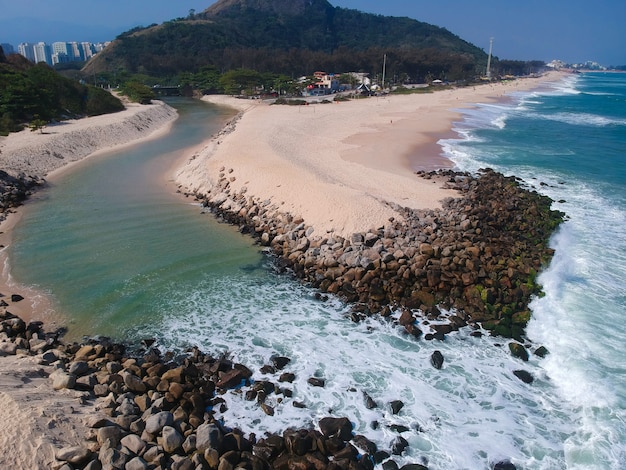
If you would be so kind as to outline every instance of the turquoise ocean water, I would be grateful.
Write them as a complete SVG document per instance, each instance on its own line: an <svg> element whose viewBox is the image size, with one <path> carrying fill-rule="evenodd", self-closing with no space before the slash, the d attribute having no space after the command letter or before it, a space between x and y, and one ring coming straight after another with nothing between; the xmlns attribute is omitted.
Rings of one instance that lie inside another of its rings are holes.
<svg viewBox="0 0 626 470"><path fill-rule="evenodd" d="M164 349L196 345L210 352L226 352L255 371L254 379L277 379L258 372L274 353L291 357L288 369L296 374L292 399L306 403L307 409L294 408L291 399L268 398L276 413L272 418L237 393L227 393L226 423L258 434L316 422L321 416L349 416L358 432L371 437L382 449L388 449L401 424L410 446L397 462L426 462L430 469L486 469L506 458L522 469L626 469L626 328L622 318L626 309L626 187L626 75L590 74L570 77L539 92L514 94L507 102L463 109L463 119L455 125L459 137L441 142L445 153L464 171L487 166L517 176L558 202L554 206L568 214L568 220L552 240L557 252L553 263L541 277L546 296L535 300L528 338L550 349L549 356L524 363L511 357L502 339L474 338L465 330L440 342L413 341L391 324L376 318L355 325L347 319L348 308L337 301L319 302L313 292L287 276L275 274L268 259L234 229L216 223L198 207L171 194L171 187L155 187L154 173L162 170L185 147L194 145L223 122L224 116L200 103L175 102L182 115L169 137L94 161L65 176L26 211L9 252L15 278L50 293L58 309L67 316L73 334L106 334L125 339L156 337ZM442 371L433 369L428 358L436 348L446 357ZM532 385L523 384L511 372L525 368L536 378ZM306 380L313 375L327 379L325 388L311 388ZM388 403L399 398L406 404L398 415L392 415ZM363 391L375 399L380 407L366 409Z"/></svg>

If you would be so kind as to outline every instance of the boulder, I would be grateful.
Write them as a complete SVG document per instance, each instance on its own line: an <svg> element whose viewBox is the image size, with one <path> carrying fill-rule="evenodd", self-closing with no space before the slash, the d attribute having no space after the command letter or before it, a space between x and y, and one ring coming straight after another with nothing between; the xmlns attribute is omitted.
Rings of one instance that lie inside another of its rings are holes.
<svg viewBox="0 0 626 470"><path fill-rule="evenodd" d="M315 387L324 387L325 385L325 380L321 378L314 377L310 377L307 382L311 385Z"/></svg>
<svg viewBox="0 0 626 470"><path fill-rule="evenodd" d="M493 470L516 470L516 466L508 460L503 460L505 461L501 461L494 464Z"/></svg>
<svg viewBox="0 0 626 470"><path fill-rule="evenodd" d="M135 434L130 434L123 437L120 441L121 444L132 452L136 455L142 455L145 449L147 444L140 437Z"/></svg>
<svg viewBox="0 0 626 470"><path fill-rule="evenodd" d="M156 435L160 433L165 426L171 426L174 421L172 413L167 411L163 411L155 414L146 419L145 431L152 435Z"/></svg>
<svg viewBox="0 0 626 470"><path fill-rule="evenodd" d="M71 389L75 387L76 381L76 376L71 374L66 373L59 369L50 374L50 379L52 379L53 387L56 390L67 389Z"/></svg>
<svg viewBox="0 0 626 470"><path fill-rule="evenodd" d="M276 369L277 370L281 370L291 361L288 357L280 356L272 356L270 359L272 363L272 364Z"/></svg>
<svg viewBox="0 0 626 470"><path fill-rule="evenodd" d="M345 417L340 418L327 417L320 419L319 424L320 430L325 437L338 437L344 441L349 441L352 437L352 432L353 426L349 419Z"/></svg>
<svg viewBox="0 0 626 470"><path fill-rule="evenodd" d="M81 376L85 374L89 371L89 365L84 361L75 361L71 363L68 369L69 373L74 375L78 377L79 376Z"/></svg>
<svg viewBox="0 0 626 470"><path fill-rule="evenodd" d="M111 447L116 447L120 442L122 435L122 430L117 426L106 426L98 429L97 432L97 439L98 443L102 446L105 442L109 441Z"/></svg>
<svg viewBox="0 0 626 470"><path fill-rule="evenodd" d="M534 378L530 372L523 370L516 370L512 372L514 373L513 374L523 382L527 384L531 384L534 380Z"/></svg>
<svg viewBox="0 0 626 470"><path fill-rule="evenodd" d="M526 349L522 344L515 342L511 342L508 344L510 352L513 356L520 359L524 361L528 361L529 357L528 351Z"/></svg>
<svg viewBox="0 0 626 470"><path fill-rule="evenodd" d="M433 367L438 370L442 368L444 362L444 358L442 354L439 350L437 350L433 352L431 356L430 361Z"/></svg>
<svg viewBox="0 0 626 470"><path fill-rule="evenodd" d="M126 463L124 470L146 470L150 468L150 467L146 461L142 458L138 456L136 456Z"/></svg>
<svg viewBox="0 0 626 470"><path fill-rule="evenodd" d="M239 369L232 369L228 371L221 375L219 380L216 384L218 388L224 389L228 389L236 387L244 383L246 379L251 376Z"/></svg>
<svg viewBox="0 0 626 470"><path fill-rule="evenodd" d="M405 449L409 446L409 444L407 440L401 436L396 436L390 445L391 449L393 455L401 455Z"/></svg>
<svg viewBox="0 0 626 470"><path fill-rule="evenodd" d="M184 441L184 437L174 428L170 426L164 426L162 430L162 437L161 444L164 451L171 454L177 451L182 445Z"/></svg>
<svg viewBox="0 0 626 470"><path fill-rule="evenodd" d="M208 449L220 449L223 436L222 432L218 426L212 423L204 423L197 428L196 433L196 447L199 452L204 452Z"/></svg>
<svg viewBox="0 0 626 470"><path fill-rule="evenodd" d="M371 396L365 392L364 391L364 396L365 404L367 409L372 409L377 408L378 405L377 404Z"/></svg>
<svg viewBox="0 0 626 470"><path fill-rule="evenodd" d="M147 388L144 382L138 377L129 373L123 374L124 383L129 390L136 393L146 393Z"/></svg>
<svg viewBox="0 0 626 470"><path fill-rule="evenodd" d="M361 435L356 435L352 440L353 444L366 453L372 456L378 451L377 447L375 443L370 440L365 436Z"/></svg>
<svg viewBox="0 0 626 470"><path fill-rule="evenodd" d="M83 446L73 446L60 449L55 454L55 458L60 461L68 462L72 465L81 465L89 461L92 456L92 452L87 448Z"/></svg>
<svg viewBox="0 0 626 470"><path fill-rule="evenodd" d="M404 407L404 403L400 400L393 400L390 404L391 410L394 415L399 413L402 408Z"/></svg>

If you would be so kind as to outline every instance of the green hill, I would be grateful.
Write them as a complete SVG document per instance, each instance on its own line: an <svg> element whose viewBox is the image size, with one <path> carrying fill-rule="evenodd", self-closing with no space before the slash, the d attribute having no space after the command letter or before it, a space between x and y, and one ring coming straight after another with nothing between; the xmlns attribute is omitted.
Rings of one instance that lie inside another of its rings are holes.
<svg viewBox="0 0 626 470"><path fill-rule="evenodd" d="M124 109L122 103L108 92L99 88L88 86L61 76L44 63L33 64L21 55L13 54L6 56L0 46L0 136L20 130L26 125L34 122L44 124L49 121L110 113Z"/></svg>
<svg viewBox="0 0 626 470"><path fill-rule="evenodd" d="M388 17L335 7L325 0L221 0L202 12L145 28L137 28L121 35L86 65L84 72L91 74L121 71L158 76L173 76L181 72L195 72L208 65L222 72L242 68L293 76L309 75L318 70L333 72L360 71L376 74L382 70L383 55L387 54L387 70L390 77L405 74L414 80L424 79L428 75L452 80L472 77L485 68L487 57L484 51L442 28L408 18Z"/></svg>

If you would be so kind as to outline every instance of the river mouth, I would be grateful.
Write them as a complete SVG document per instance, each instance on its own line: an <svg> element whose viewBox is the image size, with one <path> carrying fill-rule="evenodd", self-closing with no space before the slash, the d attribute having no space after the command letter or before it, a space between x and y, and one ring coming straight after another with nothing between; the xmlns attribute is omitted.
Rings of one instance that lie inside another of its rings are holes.
<svg viewBox="0 0 626 470"><path fill-rule="evenodd" d="M68 340L87 335L105 335L131 341L127 331L149 324L177 308L165 298L174 290L195 290L194 281L207 273L215 277L234 276L262 265L264 259L253 241L238 234L235 228L219 223L209 214L201 215L202 207L178 194L172 175L176 166L197 146L220 130L226 121L234 115L232 111L196 100L178 98L167 101L179 111L179 117L168 134L162 137L89 159L51 179L49 186L37 194L35 200L22 209L21 219L14 228L8 253L13 281L49 296L52 312L50 316L68 327Z"/></svg>

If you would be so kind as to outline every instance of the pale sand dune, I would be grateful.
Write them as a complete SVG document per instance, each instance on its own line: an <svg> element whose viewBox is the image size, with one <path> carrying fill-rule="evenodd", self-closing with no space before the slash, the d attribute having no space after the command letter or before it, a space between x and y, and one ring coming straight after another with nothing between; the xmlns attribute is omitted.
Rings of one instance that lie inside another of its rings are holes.
<svg viewBox="0 0 626 470"><path fill-rule="evenodd" d="M81 392L70 390L53 391L50 378L42 376L42 372L52 373L53 367L39 365L34 356L9 356L0 358L0 419L3 425L0 429L0 469L44 469L53 468L55 451L73 445L85 445L85 439L89 430L86 424L87 419L94 414L93 409L81 405L80 398Z"/></svg>
<svg viewBox="0 0 626 470"><path fill-rule="evenodd" d="M106 151L136 142L147 137L154 137L156 132L167 132L167 127L177 116L176 111L162 102L156 101L150 105L126 104L126 109L120 112L76 120L70 120L46 126L42 132L26 130L0 138L0 169L14 175L21 172L42 177L57 169L66 167L70 163L78 161L99 151Z"/></svg>
<svg viewBox="0 0 626 470"><path fill-rule="evenodd" d="M451 166L450 162L440 156L435 142L450 130L452 122L460 116L453 109L503 99L507 92L536 88L547 79L556 80L554 76L440 91L428 94L376 97L329 104L313 104L306 106L272 106L260 101L208 96L203 99L219 104L231 106L243 111L234 132L216 137L197 153L177 172L176 180L189 190L205 193L214 188L222 172L230 181L231 191L237 192L245 188L247 194L262 200L269 200L283 211L302 218L319 235L332 232L344 236L382 226L391 218L399 219L399 215L387 202L417 209L439 207L442 200L456 193L414 175L415 169Z"/></svg>

